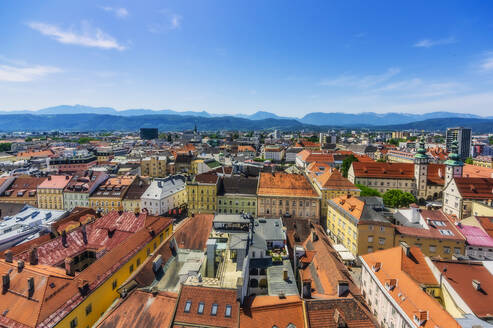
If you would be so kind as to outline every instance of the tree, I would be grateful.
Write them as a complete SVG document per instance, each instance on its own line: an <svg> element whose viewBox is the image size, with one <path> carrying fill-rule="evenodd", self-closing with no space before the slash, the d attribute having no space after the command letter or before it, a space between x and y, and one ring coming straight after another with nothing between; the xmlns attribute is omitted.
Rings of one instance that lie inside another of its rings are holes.
<svg viewBox="0 0 493 328"><path fill-rule="evenodd" d="M319 140L319 138L315 135L314 135L310 137L309 136L308 141L313 142L318 142Z"/></svg>
<svg viewBox="0 0 493 328"><path fill-rule="evenodd" d="M468 157L465 161L466 164L473 164L473 159L470 157Z"/></svg>
<svg viewBox="0 0 493 328"><path fill-rule="evenodd" d="M381 162L385 163L387 161L383 158L378 159L376 162Z"/></svg>
<svg viewBox="0 0 493 328"><path fill-rule="evenodd" d="M26 142L31 142L33 140L32 137L28 137L23 140Z"/></svg>
<svg viewBox="0 0 493 328"><path fill-rule="evenodd" d="M82 137L80 138L79 138L77 142L80 144L86 144L90 142L90 141L94 139L87 137Z"/></svg>
<svg viewBox="0 0 493 328"><path fill-rule="evenodd" d="M385 205L389 207L395 208L404 207L408 207L411 203L415 203L416 201L415 197L411 194L407 192L404 192L400 190L392 189L394 190L388 190L383 196L383 200Z"/></svg>
<svg viewBox="0 0 493 328"><path fill-rule="evenodd" d="M360 195L361 196L363 197L368 196L374 196L381 197L381 194L377 190L360 184L356 184L356 187L360 189L361 190Z"/></svg>
<svg viewBox="0 0 493 328"><path fill-rule="evenodd" d="M493 136L490 136L489 139L489 145L493 145Z"/></svg>
<svg viewBox="0 0 493 328"><path fill-rule="evenodd" d="M354 155L350 155L344 159L342 164L341 167L341 171L342 175L346 178L348 177L348 172L350 167L353 162L358 162L358 160Z"/></svg>
<svg viewBox="0 0 493 328"><path fill-rule="evenodd" d="M0 146L0 151L10 151L11 149L11 143L1 143Z"/></svg>

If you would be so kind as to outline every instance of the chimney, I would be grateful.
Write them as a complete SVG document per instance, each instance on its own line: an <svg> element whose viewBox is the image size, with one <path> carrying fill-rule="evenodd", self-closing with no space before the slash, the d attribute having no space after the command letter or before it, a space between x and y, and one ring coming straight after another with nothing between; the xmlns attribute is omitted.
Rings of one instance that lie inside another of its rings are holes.
<svg viewBox="0 0 493 328"><path fill-rule="evenodd" d="M70 276L74 276L75 274L74 262L73 258L70 257L66 257L68 258L65 258L65 266L66 274Z"/></svg>
<svg viewBox="0 0 493 328"><path fill-rule="evenodd" d="M123 210L120 208L118 211L118 215L121 216L123 214Z"/></svg>
<svg viewBox="0 0 493 328"><path fill-rule="evenodd" d="M283 277L284 281L288 281L289 277L288 276L288 271L289 270L285 269L283 271Z"/></svg>
<svg viewBox="0 0 493 328"><path fill-rule="evenodd" d="M315 242L319 240L317 239L319 239L317 234L315 234L317 233L313 231L312 234L312 242Z"/></svg>
<svg viewBox="0 0 493 328"><path fill-rule="evenodd" d="M69 180L69 176L68 175L64 177L66 178L64 179Z"/></svg>
<svg viewBox="0 0 493 328"><path fill-rule="evenodd" d="M28 285L28 298L31 298L33 296L34 292L34 279L35 278L31 277L27 279Z"/></svg>
<svg viewBox="0 0 493 328"><path fill-rule="evenodd" d="M406 256L406 257L410 257L410 247L406 242L402 241L401 240L400 245L402 248Z"/></svg>
<svg viewBox="0 0 493 328"><path fill-rule="evenodd" d="M65 247L66 249L67 245L67 234L65 230L63 230L62 233L62 243L63 247Z"/></svg>
<svg viewBox="0 0 493 328"><path fill-rule="evenodd" d="M10 278L9 273L5 273L7 274L2 275L2 294L5 294L8 290L10 287Z"/></svg>
<svg viewBox="0 0 493 328"><path fill-rule="evenodd" d="M37 265L38 263L38 256L37 247L33 247L30 251L29 260L31 265Z"/></svg>
<svg viewBox="0 0 493 328"><path fill-rule="evenodd" d="M48 176L48 181L51 181L51 176Z"/></svg>
<svg viewBox="0 0 493 328"><path fill-rule="evenodd" d="M25 264L23 260L18 260L17 263L18 272L21 272L23 269Z"/></svg>
<svg viewBox="0 0 493 328"><path fill-rule="evenodd" d="M82 296L86 296L89 292L89 281L82 279L80 279L77 281L78 285L79 292L80 292Z"/></svg>
<svg viewBox="0 0 493 328"><path fill-rule="evenodd" d="M311 283L312 283L311 279L305 279L307 280L303 280L303 288L302 290L303 294L303 298L311 298Z"/></svg>
<svg viewBox="0 0 493 328"><path fill-rule="evenodd" d="M84 223L82 226L81 232L82 230L82 236L84 244L87 244L88 243L87 236L86 226Z"/></svg>
<svg viewBox="0 0 493 328"><path fill-rule="evenodd" d="M338 295L339 297L343 297L346 296L349 290L349 285L348 281L344 280L338 280Z"/></svg>
<svg viewBox="0 0 493 328"><path fill-rule="evenodd" d="M113 227L107 229L107 233L109 238L112 238L116 229Z"/></svg>
<svg viewBox="0 0 493 328"><path fill-rule="evenodd" d="M481 291L481 286L480 281L474 279L473 281L472 279L472 285L475 290L480 291Z"/></svg>
<svg viewBox="0 0 493 328"><path fill-rule="evenodd" d="M13 254L11 250L7 250L5 253L5 261L9 263L12 263L13 259Z"/></svg>

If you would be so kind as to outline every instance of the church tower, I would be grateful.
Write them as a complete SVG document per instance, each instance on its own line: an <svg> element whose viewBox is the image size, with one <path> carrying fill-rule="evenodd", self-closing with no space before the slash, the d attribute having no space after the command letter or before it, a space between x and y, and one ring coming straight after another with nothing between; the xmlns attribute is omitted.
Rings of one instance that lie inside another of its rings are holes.
<svg viewBox="0 0 493 328"><path fill-rule="evenodd" d="M448 156L448 160L444 163L446 167L445 170L445 185L446 187L451 180L456 177L462 177L463 173L463 164L458 153L458 145L457 141L453 141L451 147L451 151Z"/></svg>
<svg viewBox="0 0 493 328"><path fill-rule="evenodd" d="M414 169L416 188L416 198L420 199L421 198L426 199L427 193L427 173L428 168L429 158L426 152L424 138L421 138L417 151L414 157Z"/></svg>

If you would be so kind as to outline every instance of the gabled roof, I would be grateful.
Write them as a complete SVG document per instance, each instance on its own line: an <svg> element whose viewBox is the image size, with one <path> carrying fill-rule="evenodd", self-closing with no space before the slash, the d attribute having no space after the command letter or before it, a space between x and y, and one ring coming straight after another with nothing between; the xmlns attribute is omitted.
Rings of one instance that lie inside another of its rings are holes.
<svg viewBox="0 0 493 328"><path fill-rule="evenodd" d="M476 217L479 221L484 230L487 232L490 237L493 237L493 217L490 217L482 216L480 217Z"/></svg>
<svg viewBox="0 0 493 328"><path fill-rule="evenodd" d="M356 186L347 179L343 177L341 173L336 169L331 169L314 178L322 190L323 189L327 189L348 190L348 189L355 190L359 190Z"/></svg>
<svg viewBox="0 0 493 328"><path fill-rule="evenodd" d="M443 276L469 307L475 315L481 318L489 318L493 317L493 275L479 262L439 261L434 261L435 266L442 272L447 267L447 271ZM479 290L474 288L473 284L473 280L479 281L480 285Z"/></svg>
<svg viewBox="0 0 493 328"><path fill-rule="evenodd" d="M415 280L416 276L411 276L410 271L406 271L403 262L405 255L401 246L368 254L361 256L364 265L372 272L384 287L386 282L395 279L395 284L393 288L384 289L394 300L406 314L409 319L413 320L415 315L423 311L427 311L427 318L421 327L428 328L444 327L451 328L459 328L460 326L455 320L433 297L429 295L421 288L420 283ZM411 253L416 257L422 257L421 250L416 247L411 247ZM423 278L432 280L428 272ZM417 265L428 265L422 262ZM373 270L374 267L378 267L378 270ZM376 266L377 262L380 265Z"/></svg>
<svg viewBox="0 0 493 328"><path fill-rule="evenodd" d="M105 316L97 326L100 328L136 328L147 327L160 328L158 327L167 328L172 322L174 309L177 299L177 294L168 292L158 292L154 294L140 290L136 290L125 298L119 300L117 305Z"/></svg>
<svg viewBox="0 0 493 328"><path fill-rule="evenodd" d="M237 300L237 289L232 289L198 286L182 285L178 298L174 319L174 327L180 327L189 325L213 327L239 327L239 310L240 306ZM217 306L217 311L215 315L211 312L215 303ZM203 313L199 313L199 307L202 302L203 306ZM228 305L231 307L229 317L226 312ZM189 311L186 311L187 302L190 302Z"/></svg>
<svg viewBox="0 0 493 328"><path fill-rule="evenodd" d="M297 328L305 326L302 301L298 295L286 296L284 299L277 296L266 296L254 296L246 299L240 313L240 327L245 328L272 327L294 327L288 325L291 324Z"/></svg>
<svg viewBox="0 0 493 328"><path fill-rule="evenodd" d="M364 306L355 299L348 298L346 299L314 299L305 301L307 314L308 324L310 328L337 328L344 323L349 327L354 328L364 328L379 327L372 321L372 316Z"/></svg>
<svg viewBox="0 0 493 328"><path fill-rule="evenodd" d="M457 186L459 192L463 198L468 199L493 199L493 178L476 178L458 177L454 179Z"/></svg>
<svg viewBox="0 0 493 328"><path fill-rule="evenodd" d="M414 170L414 163L397 163L375 162L358 162L353 162L352 165L354 172L356 178L379 178L402 179L406 179L411 180L415 179ZM444 185L445 167L443 164L428 164L427 177L428 183L433 184Z"/></svg>
<svg viewBox="0 0 493 328"><path fill-rule="evenodd" d="M484 247L488 247L493 248L493 238L491 237L479 227L473 226L464 225L460 225L456 228L458 228L460 232L464 235L468 244L473 246Z"/></svg>
<svg viewBox="0 0 493 328"><path fill-rule="evenodd" d="M70 181L72 177L67 175L52 175L45 179L42 183L38 185L38 189L62 189L66 187Z"/></svg>

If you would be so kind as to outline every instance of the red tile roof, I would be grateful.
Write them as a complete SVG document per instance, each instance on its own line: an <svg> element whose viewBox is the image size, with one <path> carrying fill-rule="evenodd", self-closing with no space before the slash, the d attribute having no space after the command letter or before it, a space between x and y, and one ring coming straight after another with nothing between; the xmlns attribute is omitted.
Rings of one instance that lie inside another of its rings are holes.
<svg viewBox="0 0 493 328"><path fill-rule="evenodd" d="M174 237L176 241L177 246L183 249L204 250L212 228L212 223L214 218L214 214L195 214L194 217L190 217L182 221L178 226L174 227L175 229Z"/></svg>
<svg viewBox="0 0 493 328"><path fill-rule="evenodd" d="M336 169L331 169L314 178L315 180L322 189L349 190L347 189L357 190L358 188L352 183L347 179L343 177L341 173Z"/></svg>
<svg viewBox="0 0 493 328"><path fill-rule="evenodd" d="M218 288L199 286L182 285L177 303L174 320L174 327L180 327L189 325L213 327L238 327L239 321L239 310L240 306L237 300L237 289L232 289ZM217 314L212 316L211 311L214 304L217 304ZM227 306L231 306L231 315L226 317L226 310ZM189 312L185 312L185 307L188 300L191 304ZM199 305L202 301L203 305L203 314L198 313Z"/></svg>
<svg viewBox="0 0 493 328"><path fill-rule="evenodd" d="M290 324L292 324L296 327L303 327L305 326L302 301L298 295L291 295L284 298L280 298L276 296L254 296L246 299L240 314L240 327L245 328L274 327L286 327Z"/></svg>
<svg viewBox="0 0 493 328"><path fill-rule="evenodd" d="M477 166L470 164L465 164L463 168L463 177L468 177L475 178L479 177L484 178L493 178L493 169L484 167Z"/></svg>
<svg viewBox="0 0 493 328"><path fill-rule="evenodd" d="M68 175L53 175L46 178L39 186L38 184L38 189L62 189L66 187L70 181L72 177Z"/></svg>
<svg viewBox="0 0 493 328"><path fill-rule="evenodd" d="M448 268L444 276L448 282L460 296L473 312L477 316L481 318L489 318L493 317L493 275L480 263L452 261L433 261L437 268L442 272L444 268ZM475 289L473 285L473 280L476 280L480 282L480 290Z"/></svg>
<svg viewBox="0 0 493 328"><path fill-rule="evenodd" d="M308 323L310 328L337 328L342 326L344 327L343 323L352 328L365 328L378 327L378 325L372 321L372 316L368 311L361 303L354 299L349 298L350 299L313 300L306 300L306 308Z"/></svg>
<svg viewBox="0 0 493 328"><path fill-rule="evenodd" d="M165 328L169 327L173 318L173 313L177 299L177 294L168 292L159 292L154 295L151 293L139 290L136 290L125 298L120 300L118 304L104 318L97 326L100 328L132 328L151 327L156 328L160 327Z"/></svg>
<svg viewBox="0 0 493 328"><path fill-rule="evenodd" d="M459 192L463 198L468 199L493 199L493 178L475 178L459 177L454 179L457 186Z"/></svg>
<svg viewBox="0 0 493 328"><path fill-rule="evenodd" d="M298 174L290 174L283 172L269 173L261 172L257 192L258 196L278 196L301 197L318 197L317 193L304 175Z"/></svg>
<svg viewBox="0 0 493 328"><path fill-rule="evenodd" d="M427 294L415 280L416 276L412 277L409 273L405 271L405 267L402 262L405 256L401 247L397 247L389 249L383 250L361 256L364 262L371 272L375 275L382 285L390 279L396 279L396 287L386 291L399 305L409 318L413 320L415 314L421 311L427 311L428 318L421 327L428 328L444 327L451 328L459 328L460 326L455 320L434 298ZM422 251L417 247L413 247L412 252L415 256L422 257L423 255L416 255ZM378 263L380 263L380 268L374 272L372 269ZM423 275L427 280L432 278L426 278L429 274ZM425 262L420 265L426 265Z"/></svg>
<svg viewBox="0 0 493 328"><path fill-rule="evenodd" d="M415 178L414 173L414 163L396 163L374 162L352 162L355 177L379 178L402 179L406 179L410 180ZM432 184L442 185L444 184L445 168L444 164L428 164L428 182Z"/></svg>
<svg viewBox="0 0 493 328"><path fill-rule="evenodd" d="M479 221L484 230L487 232L490 237L493 237L493 217L487 217L483 216L481 217L476 217Z"/></svg>
<svg viewBox="0 0 493 328"><path fill-rule="evenodd" d="M396 234L409 235L419 237L436 239L440 240L441 239L456 240L465 241L465 239L456 227L448 216L440 210L421 210L421 216L425 219L429 229L419 227L412 227L397 225L393 226L395 227ZM446 230L450 231L451 235L447 234L442 234L439 230ZM439 221L443 223L443 226L435 225L432 221Z"/></svg>

